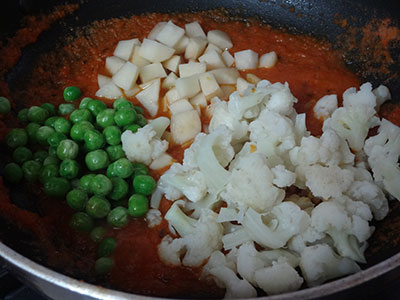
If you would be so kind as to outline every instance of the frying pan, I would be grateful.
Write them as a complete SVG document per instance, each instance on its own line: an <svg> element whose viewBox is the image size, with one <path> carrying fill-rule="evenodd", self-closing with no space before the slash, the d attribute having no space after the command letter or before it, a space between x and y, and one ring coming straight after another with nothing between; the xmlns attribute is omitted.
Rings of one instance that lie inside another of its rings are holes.
<svg viewBox="0 0 400 300"><path fill-rule="evenodd" d="M224 8L230 15L244 20L257 15L261 21L277 27L283 27L293 32L305 33L324 38L328 40L342 50L343 56L349 68L358 73L363 80L372 82L374 86L384 82L391 90L395 102L400 94L400 82L397 76L400 71L400 44L398 40L387 45L392 61L386 65L388 72L380 72L378 66L369 64L369 60L376 59L379 65L379 58L372 57L374 41L361 46L357 42L362 41L362 27L373 21L389 18L392 26L399 28L400 12L397 0L388 1L306 0L283 1L273 0L206 0L202 1L190 0L183 1L175 0L121 1L104 0L91 1L80 2L80 8L72 14L57 22L39 36L38 40L25 48L19 61L5 76L11 90L23 87L24 80L41 54L54 50L59 45L63 43L65 37L73 34L74 29L87 25L96 20L104 19L148 12L176 12L201 11L219 8ZM400 283L400 241L395 239L396 235L400 236L400 204L396 201L390 201L391 211L388 217L383 221L375 223L376 230L370 241L371 245L366 254L368 262L359 273L312 288L274 297L267 299L306 299L320 297L328 298L379 297L386 287ZM0 255L10 270L25 282L52 298L59 299L125 299L152 298L128 294L103 288L74 279L53 271L34 261L38 257L32 249L27 249L30 237L3 220L0 220ZM24 15L48 11L61 2L38 0L8 1L9 8L2 10L0 39L5 39L13 35L20 25L20 20ZM15 190L11 190L11 197L15 204L23 208L36 212L35 201L27 195ZM338 20L346 20L349 26L342 26ZM356 47L348 47L350 39L355 43ZM72 4L79 1L67 1Z"/></svg>

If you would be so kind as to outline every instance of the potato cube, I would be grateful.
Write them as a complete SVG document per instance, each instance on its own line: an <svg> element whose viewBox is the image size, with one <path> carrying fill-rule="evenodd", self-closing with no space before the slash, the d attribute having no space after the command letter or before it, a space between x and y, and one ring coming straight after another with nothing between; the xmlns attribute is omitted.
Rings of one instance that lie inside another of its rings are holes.
<svg viewBox="0 0 400 300"><path fill-rule="evenodd" d="M207 66L207 70L217 69L218 68L222 68L226 67L226 66L220 54L214 50L207 52L198 58L199 61L206 64Z"/></svg>
<svg viewBox="0 0 400 300"><path fill-rule="evenodd" d="M174 52L177 54L181 54L185 53L185 52L190 40L187 36L184 35L178 42L175 47L174 47L176 51Z"/></svg>
<svg viewBox="0 0 400 300"><path fill-rule="evenodd" d="M190 77L191 76L196 74L200 74L206 72L206 63L190 62L186 64L180 64L179 67L179 74L180 78Z"/></svg>
<svg viewBox="0 0 400 300"><path fill-rule="evenodd" d="M230 95L235 91L235 87L231 85L221 85L220 87L222 92L220 96L218 97L222 100L228 100Z"/></svg>
<svg viewBox="0 0 400 300"><path fill-rule="evenodd" d="M123 40L119 41L114 51L113 55L120 58L125 60L129 60L133 52L133 50L136 45L140 45L140 43L139 39L135 38L136 39L127 40Z"/></svg>
<svg viewBox="0 0 400 300"><path fill-rule="evenodd" d="M230 38L225 32L218 30L212 30L207 33L207 38L209 43L213 43L214 44L220 48L226 50L224 49L228 49L232 48L233 45Z"/></svg>
<svg viewBox="0 0 400 300"><path fill-rule="evenodd" d="M169 59L163 62L163 64L164 68L172 72L177 73L178 69L178 67L182 60L180 55L174 55Z"/></svg>
<svg viewBox="0 0 400 300"><path fill-rule="evenodd" d="M234 61L234 59L232 55L231 55L229 51L225 50L222 53L222 57L226 66L229 67L231 67L233 65Z"/></svg>
<svg viewBox="0 0 400 300"><path fill-rule="evenodd" d="M169 166L173 163L173 159L170 155L166 153L162 153L162 154L152 161L152 162L149 166L150 169L154 170L158 170Z"/></svg>
<svg viewBox="0 0 400 300"><path fill-rule="evenodd" d="M175 47L178 42L183 36L185 32L185 30L176 25L171 21L169 21L156 36L156 40L172 48Z"/></svg>
<svg viewBox="0 0 400 300"><path fill-rule="evenodd" d="M258 54L255 52L251 50L244 50L242 51L236 52L234 53L234 57L236 65L236 68L240 70L252 69L256 69L258 66Z"/></svg>
<svg viewBox="0 0 400 300"><path fill-rule="evenodd" d="M106 84L110 82L112 82L112 81L111 77L106 76L99 74L98 73L97 82L98 80L98 85L100 88L104 86Z"/></svg>
<svg viewBox="0 0 400 300"><path fill-rule="evenodd" d="M189 77L183 78L178 78L175 83L176 88L180 97L183 98L188 98L192 97L197 94L200 90L199 80L197 75L194 75Z"/></svg>
<svg viewBox="0 0 400 300"><path fill-rule="evenodd" d="M111 56L106 58L106 68L110 73L112 75L116 74L125 63L126 61L118 57L114 56Z"/></svg>
<svg viewBox="0 0 400 300"><path fill-rule="evenodd" d="M137 66L141 68L142 67L151 63L150 61L144 58L139 54L140 52L141 46L135 46L130 61L131 62Z"/></svg>
<svg viewBox="0 0 400 300"><path fill-rule="evenodd" d="M95 95L98 97L103 97L109 99L115 99L122 96L122 93L120 89L111 81L103 86L97 91Z"/></svg>
<svg viewBox="0 0 400 300"><path fill-rule="evenodd" d="M203 108L207 106L207 101L203 93L200 92L189 100L193 107L199 112L201 110L198 108L202 107L204 107Z"/></svg>
<svg viewBox="0 0 400 300"><path fill-rule="evenodd" d="M124 94L128 97L132 97L136 95L140 90L138 86L134 86L132 89L128 90L124 90Z"/></svg>
<svg viewBox="0 0 400 300"><path fill-rule="evenodd" d="M206 35L203 30L200 24L196 21L194 21L194 22L186 24L185 27L186 32L187 36L192 37L199 37L206 38Z"/></svg>
<svg viewBox="0 0 400 300"><path fill-rule="evenodd" d="M159 22L159 23L155 25L151 31L148 36L148 39L155 40L157 36L162 29L166 26L167 22Z"/></svg>
<svg viewBox="0 0 400 300"><path fill-rule="evenodd" d="M260 58L259 63L259 67L270 68L272 68L276 63L278 58L276 53L273 51L262 55Z"/></svg>
<svg viewBox="0 0 400 300"><path fill-rule="evenodd" d="M172 115L187 111L192 110L193 110L193 106L191 105L187 99L182 99L177 101L176 101L169 105L169 109Z"/></svg>
<svg viewBox="0 0 400 300"><path fill-rule="evenodd" d="M169 104L170 104L182 98L179 94L176 88L172 88L165 94L165 98L166 98Z"/></svg>
<svg viewBox="0 0 400 300"><path fill-rule="evenodd" d="M244 79L240 77L237 79L236 88L237 90L242 96L244 92L248 87L254 87L254 85L248 82Z"/></svg>
<svg viewBox="0 0 400 300"><path fill-rule="evenodd" d="M215 78L220 85L223 84L236 84L236 81L239 76L239 72L237 69L233 68L219 68L221 69L217 69L210 71L215 77Z"/></svg>
<svg viewBox="0 0 400 300"><path fill-rule="evenodd" d="M187 111L172 115L171 118L171 124L170 126L172 135L175 142L179 144L183 144L193 139L197 134L201 132L201 121L197 111L193 110L189 110L191 111Z"/></svg>
<svg viewBox="0 0 400 300"><path fill-rule="evenodd" d="M122 89L127 90L132 89L135 84L139 74L139 68L135 65L129 62L126 62L121 68L112 78L113 82Z"/></svg>
<svg viewBox="0 0 400 300"><path fill-rule="evenodd" d="M174 54L175 50L175 49L171 48L160 43L159 42L148 39L144 39L140 49L139 52L140 56L152 62L160 62L164 61L168 59Z"/></svg>
<svg viewBox="0 0 400 300"><path fill-rule="evenodd" d="M193 60L197 59L204 50L207 44L207 39L200 37L193 37L195 38L190 38L189 42L186 48L184 58L190 60L188 59L193 59Z"/></svg>
<svg viewBox="0 0 400 300"><path fill-rule="evenodd" d="M159 96L161 83L160 85L160 79L155 79L152 83L139 93L135 96L138 100L149 113L150 114L152 118L153 117L157 114L159 105Z"/></svg>
<svg viewBox="0 0 400 300"><path fill-rule="evenodd" d="M199 80L202 92L206 98L207 99L220 95L222 92L213 74L212 74L208 72L199 76Z"/></svg>
<svg viewBox="0 0 400 300"><path fill-rule="evenodd" d="M162 84L162 88L166 89L170 89L174 87L175 86L175 82L178 78L176 74L172 72L170 72L167 77L163 80Z"/></svg>
<svg viewBox="0 0 400 300"><path fill-rule="evenodd" d="M149 64L141 68L140 73L140 78L143 83L159 78L165 78L167 75L161 63L152 63L154 64Z"/></svg>
<svg viewBox="0 0 400 300"><path fill-rule="evenodd" d="M210 52L208 51L213 51L213 50L220 54L222 53L222 49L221 49L217 46L211 43L210 42L204 52L205 53Z"/></svg>

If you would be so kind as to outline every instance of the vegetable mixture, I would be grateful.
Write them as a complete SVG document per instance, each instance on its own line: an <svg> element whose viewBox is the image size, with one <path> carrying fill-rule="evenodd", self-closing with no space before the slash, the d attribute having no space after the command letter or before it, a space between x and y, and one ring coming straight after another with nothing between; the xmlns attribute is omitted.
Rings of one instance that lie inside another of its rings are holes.
<svg viewBox="0 0 400 300"><path fill-rule="evenodd" d="M382 85L374 89L370 83L362 84L358 91L358 81L343 68L331 71L342 75L342 82L327 88L314 84L315 94L305 93L306 85L297 84L292 73L281 70L290 59L281 48L254 48L232 35L239 23L214 24L205 32L206 22L166 20L164 15L160 23L153 21L143 27L144 34L119 41L105 59L105 68L98 73L95 93L88 95L75 85L66 86L63 91L64 104L45 103L24 108L17 113L21 127L10 130L4 140L11 152L9 162L2 170L3 178L11 185L22 183L38 184L51 200L66 203L73 212L69 220L69 228L96 243L96 259L90 268L101 278L106 278L115 286L133 292L162 296L216 297L235 298L277 294L296 290L305 285L310 287L360 270L359 264L365 263L364 251L374 228L369 224L372 219L381 220L388 214L388 199L400 199L399 182L400 128L386 119L376 117L380 106L391 98L389 90ZM6 97L0 97L0 113L10 115L12 106ZM259 26L249 26L247 34L261 36L267 32ZM325 67L331 59L322 54ZM316 53L326 51L316 47Z"/></svg>

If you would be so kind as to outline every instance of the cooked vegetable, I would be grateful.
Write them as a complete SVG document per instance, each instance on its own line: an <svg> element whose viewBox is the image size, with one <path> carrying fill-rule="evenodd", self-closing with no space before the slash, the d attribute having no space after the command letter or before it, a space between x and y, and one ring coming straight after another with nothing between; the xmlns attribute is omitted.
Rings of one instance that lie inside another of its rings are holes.
<svg viewBox="0 0 400 300"><path fill-rule="evenodd" d="M65 102L66 101L71 102L76 100L81 97L81 91L78 87L74 86L70 86L65 88L63 94Z"/></svg>

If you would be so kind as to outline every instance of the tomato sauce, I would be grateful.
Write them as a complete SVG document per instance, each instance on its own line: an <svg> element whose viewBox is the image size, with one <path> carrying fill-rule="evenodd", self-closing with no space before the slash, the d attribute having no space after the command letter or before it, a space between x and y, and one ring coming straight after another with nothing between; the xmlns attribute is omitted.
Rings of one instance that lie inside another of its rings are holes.
<svg viewBox="0 0 400 300"><path fill-rule="evenodd" d="M135 38L143 39L158 22L172 19L176 24L180 25L197 20L205 31L220 29L230 36L234 45L230 52L251 49L260 54L275 51L278 56L278 62L272 69L259 69L241 73L251 73L273 82L288 82L292 92L298 100L296 107L297 111L307 113L307 128L315 135L321 134L321 122L313 117L312 109L318 99L327 94L336 94L340 97L347 88L360 85L359 79L347 69L340 57L329 44L308 36L292 34L255 21L241 22L221 18L217 21L208 13L171 15L163 14L152 14L127 18L99 21L82 30L77 38L53 52L43 55L24 89L10 92L10 99L19 101L27 106L46 102L63 103L62 92L65 86L72 85L80 86L84 96L94 97L97 89L97 74L105 74L105 58L113 53L114 48L119 40ZM168 297L223 297L223 291L211 283L199 279L202 270L180 267L165 266L158 258L157 246L165 235L169 233L167 221L153 228L148 228L144 219L132 220L124 229L110 229L108 235L116 238L118 242L116 250L113 256L115 266L107 279L107 286L135 293ZM96 258L96 247L86 235L73 232L67 224L72 211L64 202L48 198L38 194L44 217L22 210L11 204L4 187L1 183L1 193L0 210L2 215L23 229L33 231L38 238L49 259L47 264L68 274L96 280L93 270L93 264ZM178 161L182 161L184 148L177 146L170 146L169 153ZM160 210L164 214L170 206L169 202L163 198ZM131 98L132 102L137 103L136 98ZM0 91L5 92L1 84ZM162 175L155 173L155 177Z"/></svg>

